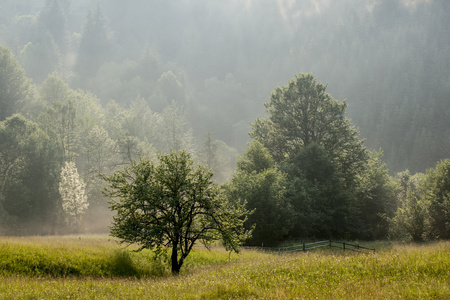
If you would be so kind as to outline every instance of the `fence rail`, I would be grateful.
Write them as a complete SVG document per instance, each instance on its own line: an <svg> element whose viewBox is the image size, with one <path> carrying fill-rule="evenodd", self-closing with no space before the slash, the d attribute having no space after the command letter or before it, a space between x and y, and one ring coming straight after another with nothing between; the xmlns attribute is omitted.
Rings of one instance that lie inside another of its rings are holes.
<svg viewBox="0 0 450 300"><path fill-rule="evenodd" d="M337 248L341 249L344 251L354 251L358 252L367 251L371 251L376 252L376 249L361 246L358 244L354 244L346 242L327 240L322 241L305 243L298 244L290 246L273 248L269 247L261 247L258 249L280 253L286 253L311 250L324 247Z"/></svg>

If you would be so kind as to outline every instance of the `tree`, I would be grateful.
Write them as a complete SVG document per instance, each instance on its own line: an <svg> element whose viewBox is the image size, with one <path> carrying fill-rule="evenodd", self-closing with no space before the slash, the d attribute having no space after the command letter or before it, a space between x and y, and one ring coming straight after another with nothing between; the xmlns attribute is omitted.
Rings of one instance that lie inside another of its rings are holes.
<svg viewBox="0 0 450 300"><path fill-rule="evenodd" d="M427 198L430 203L430 212L432 232L435 238L447 239L450 238L450 159L446 159L439 162L434 170L428 170L426 182L427 190Z"/></svg>
<svg viewBox="0 0 450 300"><path fill-rule="evenodd" d="M67 22L62 5L66 6L70 5L69 1L65 0L47 0L44 8L39 13L37 25L41 34L50 34L57 45L60 51L64 54L69 50L69 34L67 28Z"/></svg>
<svg viewBox="0 0 450 300"><path fill-rule="evenodd" d="M207 167L211 169L215 169L217 162L217 151L219 147L218 142L218 141L214 139L212 134L209 130L206 136L203 141L202 146L200 153L203 163L205 163Z"/></svg>
<svg viewBox="0 0 450 300"><path fill-rule="evenodd" d="M289 178L289 188L288 197L297 214L295 226L291 233L292 236L300 238L311 236L322 238L339 237L345 237L354 230L349 221L351 218L351 202L340 178L336 167L323 147L315 143L311 143L292 157L289 163L284 166Z"/></svg>
<svg viewBox="0 0 450 300"><path fill-rule="evenodd" d="M161 91L166 97L168 104L174 101L179 105L185 105L186 98L184 89L183 85L178 78L171 70L161 75L161 76L158 80L158 85Z"/></svg>
<svg viewBox="0 0 450 300"><path fill-rule="evenodd" d="M85 185L78 173L74 162L66 162L61 171L61 180L59 186L59 192L61 196L63 210L66 215L66 221L68 225L78 230L81 224L81 217L87 209L89 205L85 191Z"/></svg>
<svg viewBox="0 0 450 300"><path fill-rule="evenodd" d="M123 243L137 243L141 246L139 250L156 248L156 254L166 256L168 247L172 248L170 261L173 274L178 274L186 258L198 240L207 246L220 238L228 250L238 251L238 247L249 237L250 232L244 230L243 225L246 219L247 212L242 205L233 205L223 199L218 188L211 180L213 173L201 165L195 167L189 153L182 151L159 155L159 164L155 164L149 159L144 157L110 176L102 176L109 183L103 194L111 199L111 210L118 212L114 217L111 229L111 235L121 239Z"/></svg>
<svg viewBox="0 0 450 300"><path fill-rule="evenodd" d="M86 155L85 169L89 177L96 177L100 174L104 172L104 169L112 165L112 161L115 143L110 138L107 132L104 128L98 126L94 126L91 130L86 138L84 151Z"/></svg>
<svg viewBox="0 0 450 300"><path fill-rule="evenodd" d="M192 149L192 130L187 128L187 123L183 107L178 106L173 100L171 105L167 106L162 112L159 126L160 137L155 146L159 151L159 152L168 153L172 151L177 151L183 149Z"/></svg>
<svg viewBox="0 0 450 300"><path fill-rule="evenodd" d="M79 140L80 133L76 110L73 99L65 102L56 102L46 107L45 111L39 115L38 120L41 126L52 139L57 142L60 154L61 161L73 161L78 154Z"/></svg>
<svg viewBox="0 0 450 300"><path fill-rule="evenodd" d="M57 206L59 199L58 190L59 170L60 166L55 158L56 154L56 147L52 140L34 123L19 115L14 115L0 123L0 207L0 214L7 214L10 221L5 228L11 233L18 234L52 234L56 223L56 216L59 211Z"/></svg>
<svg viewBox="0 0 450 300"><path fill-rule="evenodd" d="M246 153L239 159L237 164L238 168L229 183L223 186L228 198L233 202L244 203L252 213L245 224L246 229L250 230L255 226L252 237L245 243L249 245L260 245L273 246L287 237L288 233L292 228L296 217L293 209L286 196L287 188L287 176L276 167L268 151L257 141L252 141Z"/></svg>
<svg viewBox="0 0 450 300"><path fill-rule="evenodd" d="M255 140L250 143L248 148L244 156L237 163L237 168L242 171L249 173L256 172L258 173L275 166L275 162L267 148L264 147L261 143Z"/></svg>
<svg viewBox="0 0 450 300"><path fill-rule="evenodd" d="M117 147L117 143L110 138L107 131L102 127L96 125L90 131L84 142L84 155L82 155L84 162L84 168L83 177L86 184L86 193L89 200L89 209L86 213L83 219L89 226L92 231L94 225L97 230L106 231L111 221L111 213L108 207L108 202L102 194L104 183L101 177L101 173L109 172L120 163L116 153Z"/></svg>
<svg viewBox="0 0 450 300"><path fill-rule="evenodd" d="M393 217L388 219L390 222L390 237L398 239L404 239L416 242L420 242L427 239L430 233L429 201L424 197L426 184L425 183L426 176L420 172L412 176L407 169L405 171L397 173L395 177L396 185L396 197L397 195L398 206Z"/></svg>
<svg viewBox="0 0 450 300"><path fill-rule="evenodd" d="M55 73L51 73L45 80L40 87L39 94L42 102L51 105L58 102L64 103L68 101L72 97L72 93L69 87L65 81L58 75Z"/></svg>
<svg viewBox="0 0 450 300"><path fill-rule="evenodd" d="M373 151L369 153L369 159L365 168L365 172L358 175L358 185L356 195L356 206L360 227L358 236L365 239L382 239L387 237L389 228L388 220L393 217L396 207L394 182L388 174L386 164L381 162L382 152L375 152Z"/></svg>
<svg viewBox="0 0 450 300"><path fill-rule="evenodd" d="M353 208L358 185L358 175L362 174L367 163L368 154L358 137L358 133L345 116L346 103L334 99L326 91L326 86L316 80L312 74L298 74L285 86L275 88L265 106L269 116L265 118L257 118L252 124L253 131L249 134L268 149L276 164L287 173L289 186L287 194L297 215L296 225L290 234L299 237L313 235L319 237L342 237L355 234L355 229L351 225L357 214Z"/></svg>
<svg viewBox="0 0 450 300"><path fill-rule="evenodd" d="M62 68L61 63L60 53L58 52L58 48L51 35L46 32L39 41L33 42L28 42L20 52L20 54L18 58L20 63L26 71L27 75L37 83L42 83L51 72L61 72Z"/></svg>
<svg viewBox="0 0 450 300"><path fill-rule="evenodd" d="M89 11L84 25L79 47L77 60L74 68L80 77L79 80L83 83L88 83L87 78L95 76L95 75L102 64L107 61L111 56L112 48L112 44L107 27L107 22L103 15L99 6L98 5L95 12Z"/></svg>
<svg viewBox="0 0 450 300"><path fill-rule="evenodd" d="M200 162L204 164L214 172L214 180L219 183L222 183L229 180L236 167L237 150L234 148L229 146L224 142L220 140L215 139L211 132L209 130L202 143L199 148L197 154Z"/></svg>
<svg viewBox="0 0 450 300"><path fill-rule="evenodd" d="M19 110L23 108L31 96L31 87L30 80L25 76L25 72L22 67L18 64L16 60L8 49L0 46L0 121L2 121L13 114L19 112Z"/></svg>
<svg viewBox="0 0 450 300"><path fill-rule="evenodd" d="M276 88L272 93L269 101L265 103L269 117L264 119L258 118L252 123L253 130L250 135L255 139L261 142L270 152L277 163L284 162L310 144L315 143L323 147L337 167L342 178L347 186L352 185L357 171L361 169L367 157L366 151L358 137L358 133L345 116L346 103L337 101L329 94L325 92L326 86L316 80L312 74L299 74L285 86Z"/></svg>

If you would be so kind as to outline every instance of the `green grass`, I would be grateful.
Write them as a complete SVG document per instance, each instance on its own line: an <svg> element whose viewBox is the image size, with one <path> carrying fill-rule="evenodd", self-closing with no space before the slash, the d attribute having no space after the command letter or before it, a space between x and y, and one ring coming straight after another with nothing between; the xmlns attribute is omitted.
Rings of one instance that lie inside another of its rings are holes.
<svg viewBox="0 0 450 300"><path fill-rule="evenodd" d="M129 247L119 246L116 240L103 236L86 236L80 237L69 236L65 237L35 237L13 238L4 237L0 239L0 275L10 276L15 275L53 277L55 278L73 276L106 277L162 277L170 275L170 271L166 262L156 259L151 251L146 250L139 252L133 252L138 247ZM230 255L224 251L201 251L194 249L186 260L183 269L183 273L189 272L189 270L196 267L214 265L237 259L237 255Z"/></svg>
<svg viewBox="0 0 450 300"><path fill-rule="evenodd" d="M450 241L425 245L384 245L375 253L364 254L338 251L321 251L287 254L274 254L248 250L230 256L223 249L215 248L209 251L198 248L188 258L180 276L171 277L169 270L163 263L153 261L151 252L136 253L122 250L115 242L105 237L84 237L80 240L76 237L47 237L43 238L0 238L0 299L284 299L450 299Z"/></svg>

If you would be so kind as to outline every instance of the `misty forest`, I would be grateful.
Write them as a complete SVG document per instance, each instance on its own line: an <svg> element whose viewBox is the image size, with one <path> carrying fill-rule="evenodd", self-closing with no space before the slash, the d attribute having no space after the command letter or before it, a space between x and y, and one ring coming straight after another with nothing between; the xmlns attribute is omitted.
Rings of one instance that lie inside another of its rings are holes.
<svg viewBox="0 0 450 300"><path fill-rule="evenodd" d="M391 239L418 241L450 238L450 2L446 0L231 0L129 1L107 0L2 0L0 4L0 235L48 235L80 233L108 233L113 217L105 191L104 178L143 158L157 161L160 154L186 150L195 162L211 169L222 196L227 202L243 204L250 213L244 225L249 230L255 226L247 245L276 245L283 241L308 237L354 239Z"/></svg>

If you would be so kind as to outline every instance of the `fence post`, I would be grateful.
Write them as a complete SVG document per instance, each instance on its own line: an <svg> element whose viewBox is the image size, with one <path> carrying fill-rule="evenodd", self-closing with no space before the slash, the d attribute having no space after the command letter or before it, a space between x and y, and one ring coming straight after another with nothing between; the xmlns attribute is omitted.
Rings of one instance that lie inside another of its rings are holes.
<svg viewBox="0 0 450 300"><path fill-rule="evenodd" d="M343 242L343 251L345 251L345 242Z"/></svg>
<svg viewBox="0 0 450 300"><path fill-rule="evenodd" d="M306 251L305 243L304 241L302 245L303 251Z"/></svg>

